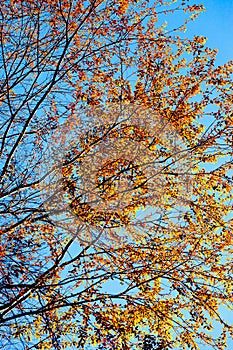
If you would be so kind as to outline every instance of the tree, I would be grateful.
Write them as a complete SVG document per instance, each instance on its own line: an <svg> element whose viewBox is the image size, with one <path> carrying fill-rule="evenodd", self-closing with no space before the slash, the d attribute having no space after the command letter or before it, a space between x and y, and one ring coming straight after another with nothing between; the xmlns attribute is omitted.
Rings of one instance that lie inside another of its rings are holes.
<svg viewBox="0 0 233 350"><path fill-rule="evenodd" d="M185 1L167 4L163 1L121 1L14 0L1 2L0 60L1 148L1 188L0 192L1 230L0 266L1 270L1 349L87 349L89 345L104 349L176 349L198 349L201 343L217 349L225 349L228 336L232 336L232 325L224 318L223 307L232 308L232 128L232 61L220 67L215 66L216 51L205 47L205 37L186 38L182 32L189 21L194 19L204 8L200 5L187 5ZM188 19L175 30L168 30L162 22L166 15L185 14ZM210 333L216 323L220 325L221 333Z"/></svg>

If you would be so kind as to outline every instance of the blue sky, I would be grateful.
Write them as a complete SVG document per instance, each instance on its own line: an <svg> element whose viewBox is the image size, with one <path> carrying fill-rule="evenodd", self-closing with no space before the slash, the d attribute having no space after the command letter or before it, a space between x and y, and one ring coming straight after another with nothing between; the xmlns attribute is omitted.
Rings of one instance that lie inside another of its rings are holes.
<svg viewBox="0 0 233 350"><path fill-rule="evenodd" d="M194 35L202 35L208 37L207 45L212 48L218 48L219 52L217 58L217 64L223 64L229 60L233 60L233 0L200 0L195 3L201 3L206 7L206 11L201 13L198 19L188 25L186 34L187 36Z"/></svg>

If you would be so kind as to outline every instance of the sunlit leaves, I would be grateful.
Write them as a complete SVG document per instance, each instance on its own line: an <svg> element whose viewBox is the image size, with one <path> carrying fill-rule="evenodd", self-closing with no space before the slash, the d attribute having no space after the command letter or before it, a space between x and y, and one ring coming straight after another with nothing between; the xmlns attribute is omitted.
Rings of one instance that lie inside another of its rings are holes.
<svg viewBox="0 0 233 350"><path fill-rule="evenodd" d="M0 85L1 130L0 147L1 158L0 191L1 236L0 263L2 349L48 349L87 348L91 344L100 349L146 349L152 345L160 349L199 349L201 343L220 349L226 348L227 337L232 336L232 327L221 308L225 307L232 310L232 124L232 79L233 63L229 62L219 68L215 66L216 50L206 48L206 37L184 38L185 26L203 10L203 6L176 1L151 3L147 1L45 1L14 0L1 2L1 32ZM184 12L189 18L174 31L167 31L166 18ZM78 137L71 141L70 133L58 133L62 123L70 130L79 130ZM103 147L97 153L95 145L105 145L104 152L111 141L113 145L98 169L98 162L103 160ZM156 164L157 173L150 177L144 164ZM118 118L127 108L135 113L124 119ZM135 158L138 143L145 152L143 157ZM80 178L85 182L85 193L79 194ZM60 192L65 193L66 212L61 204ZM171 141L171 134L180 137L175 147ZM93 173L92 182L95 194L86 180ZM70 145L63 153L55 145ZM53 157L44 159L52 145ZM214 332L216 323L222 327L220 334ZM87 118L86 111L92 111L92 118ZM123 193L120 210L119 193ZM60 171L59 182L54 174ZM99 199L94 207L91 200Z"/></svg>

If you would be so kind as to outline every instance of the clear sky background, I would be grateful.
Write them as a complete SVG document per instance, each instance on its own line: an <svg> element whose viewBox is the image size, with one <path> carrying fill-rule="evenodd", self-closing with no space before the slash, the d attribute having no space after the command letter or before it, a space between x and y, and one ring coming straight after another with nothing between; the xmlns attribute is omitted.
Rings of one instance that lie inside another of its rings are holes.
<svg viewBox="0 0 233 350"><path fill-rule="evenodd" d="M233 60L233 0L200 0L195 3L200 3L204 5L207 11L201 13L198 19L188 25L187 29L186 36L195 35L202 35L208 37L207 45L212 48L218 48L219 52L217 58L217 64L223 64L229 60Z"/></svg>

